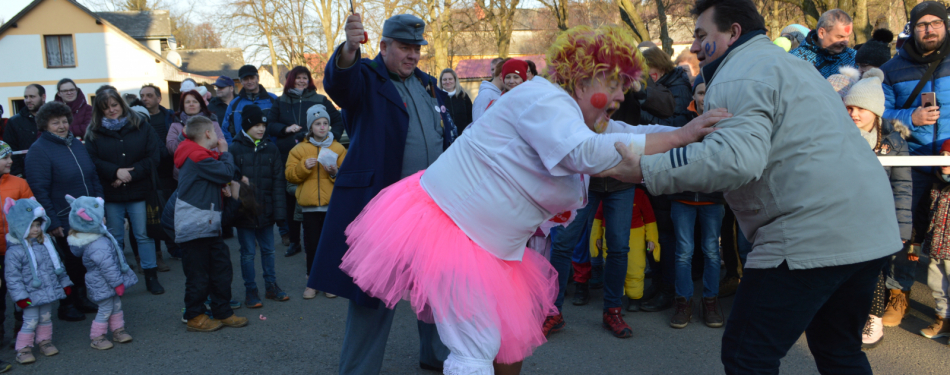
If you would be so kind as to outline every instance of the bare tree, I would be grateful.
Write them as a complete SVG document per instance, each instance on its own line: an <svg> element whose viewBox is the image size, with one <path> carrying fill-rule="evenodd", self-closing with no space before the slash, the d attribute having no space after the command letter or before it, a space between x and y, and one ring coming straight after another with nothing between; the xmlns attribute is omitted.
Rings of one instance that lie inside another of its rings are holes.
<svg viewBox="0 0 950 375"><path fill-rule="evenodd" d="M259 49L266 48L270 58L270 64L276 81L280 80L277 73L279 72L276 39L278 34L277 25L278 19L276 15L279 4L274 0L231 0L227 6L228 11L223 22L232 26L230 30L234 34L246 40L259 40L263 37L262 43L253 43L247 47L255 47Z"/></svg>
<svg viewBox="0 0 950 375"><path fill-rule="evenodd" d="M187 48L191 49L204 48L221 48L223 45L221 37L214 29L212 25L208 22L204 22L196 25L192 25L188 23L182 27L177 31L176 40L180 48Z"/></svg>
<svg viewBox="0 0 950 375"><path fill-rule="evenodd" d="M558 29L563 31L568 29L569 12L568 12L570 0L538 0L552 12L557 22ZM586 1L578 1L582 3Z"/></svg>
<svg viewBox="0 0 950 375"><path fill-rule="evenodd" d="M336 0L311 0L312 7L316 13L316 17L319 21L325 48L323 51L329 56L333 51L336 46L336 41L342 32L348 12L349 7L344 5L344 1Z"/></svg>
<svg viewBox="0 0 950 375"><path fill-rule="evenodd" d="M663 0L655 0L657 12L657 16L660 28L660 38L663 51L670 55L674 54L672 46L673 42L669 35L668 19L666 13L666 7Z"/></svg>
<svg viewBox="0 0 950 375"><path fill-rule="evenodd" d="M616 0L618 6L620 11L621 20L629 27L632 29L638 42L646 41L651 39L649 31L640 15L641 13L640 9L638 9L637 2L630 0Z"/></svg>
<svg viewBox="0 0 950 375"><path fill-rule="evenodd" d="M489 0L486 4L486 0L476 0L477 6L484 10L485 17L484 22L490 25L495 36L495 40L498 50L498 56L505 58L508 57L511 39L511 35L514 28L514 17L521 0Z"/></svg>

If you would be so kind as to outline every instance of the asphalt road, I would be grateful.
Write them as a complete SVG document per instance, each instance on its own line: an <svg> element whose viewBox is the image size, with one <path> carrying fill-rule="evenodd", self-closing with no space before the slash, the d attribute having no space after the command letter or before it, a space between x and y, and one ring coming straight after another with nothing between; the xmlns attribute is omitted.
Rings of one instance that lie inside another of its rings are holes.
<svg viewBox="0 0 950 375"><path fill-rule="evenodd" d="M277 244L277 281L292 297L286 302L264 301L264 308L254 309L241 308L235 312L250 319L250 325L240 329L227 328L211 333L189 333L180 319L184 290L184 278L180 261L170 259L171 272L160 273L160 279L166 290L166 294L154 296L145 291L144 280L127 291L123 300L128 332L135 338L130 344L117 344L112 350L100 351L90 348L88 335L93 313L83 322L62 322L54 317L54 343L61 352L54 357L44 357L33 349L38 361L29 365L15 365L12 373L31 374L336 374L346 317L347 299L328 299L321 295L308 301L301 298L305 283L304 253L288 258L283 257L284 246ZM578 308L568 303L564 311L567 326L525 361L523 374L712 374L723 373L719 358L722 329L706 328L697 317L686 329L678 330L668 327L671 311L652 313L626 313L625 319L634 329L634 338L615 339L601 327L601 291L593 291L592 303ZM917 333L931 322L934 302L924 281L925 269L921 265L912 295L911 312L900 327L886 328L884 344L867 352L876 374L950 374L950 350L946 338L930 341ZM401 303L391 332L383 368L385 374L437 374L418 369L418 337L415 320L407 305ZM781 371L786 374L818 374L803 337L783 361ZM234 269L233 296L243 302L244 289L240 273L237 240L227 240L231 250ZM6 333L0 359L15 363L15 354L9 345L13 337L12 301L7 300ZM264 287L258 259L257 279L259 287ZM728 314L732 300L726 297L723 301Z"/></svg>

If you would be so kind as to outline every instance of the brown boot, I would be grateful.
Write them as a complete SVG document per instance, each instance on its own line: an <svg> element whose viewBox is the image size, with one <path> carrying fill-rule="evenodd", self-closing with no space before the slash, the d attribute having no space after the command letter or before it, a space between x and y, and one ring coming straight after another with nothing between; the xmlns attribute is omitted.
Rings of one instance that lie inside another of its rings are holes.
<svg viewBox="0 0 950 375"><path fill-rule="evenodd" d="M724 321L718 301L718 297L704 298L702 299L703 305L704 321L707 326L713 328L719 328L723 326Z"/></svg>
<svg viewBox="0 0 950 375"><path fill-rule="evenodd" d="M187 330L194 332L210 332L215 331L223 327L223 325L221 321L210 318L205 314L201 314L189 320L187 324Z"/></svg>
<svg viewBox="0 0 950 375"><path fill-rule="evenodd" d="M675 311L671 319L670 324L671 327L680 329L686 327L690 322L692 314L692 300L684 297L676 296L674 302Z"/></svg>
<svg viewBox="0 0 950 375"><path fill-rule="evenodd" d="M221 320L220 321L223 325L234 328L238 328L246 326L248 323L248 319L244 317L239 317L233 314L229 317Z"/></svg>
<svg viewBox="0 0 950 375"><path fill-rule="evenodd" d="M883 317L883 325L886 327L894 327L899 325L905 315L908 308L908 301L909 293L898 290L891 289L890 292L890 296Z"/></svg>
<svg viewBox="0 0 950 375"><path fill-rule="evenodd" d="M924 337L929 338L937 338L950 336L950 322L948 322L943 318L937 316L933 324L921 330L920 332Z"/></svg>
<svg viewBox="0 0 950 375"><path fill-rule="evenodd" d="M157 268L159 272L168 272L170 271L170 267L165 263L163 259L161 250L156 250L156 260Z"/></svg>

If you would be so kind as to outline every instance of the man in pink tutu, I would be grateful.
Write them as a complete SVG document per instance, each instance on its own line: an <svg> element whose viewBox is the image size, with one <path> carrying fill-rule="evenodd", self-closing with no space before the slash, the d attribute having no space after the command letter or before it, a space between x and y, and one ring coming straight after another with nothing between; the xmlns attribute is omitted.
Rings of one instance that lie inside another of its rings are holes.
<svg viewBox="0 0 950 375"><path fill-rule="evenodd" d="M628 30L613 25L599 28L579 27L562 33L548 53L548 76L551 81L532 80L517 86L497 101L428 168L382 190L346 229L348 250L340 267L364 291L392 308L403 298L410 301L419 319L435 323L442 341L452 351L444 363L445 374L519 374L522 360L545 341L541 326L547 316L558 314L553 302L558 289L556 272L544 257L524 246L541 224L561 212L575 210L587 204L588 175L597 174L617 165L622 160L613 144L623 144L624 153L653 154L698 141L714 129L708 127L729 114L715 109L680 129L661 126L632 126L609 120L628 90L639 81L645 65Z"/></svg>

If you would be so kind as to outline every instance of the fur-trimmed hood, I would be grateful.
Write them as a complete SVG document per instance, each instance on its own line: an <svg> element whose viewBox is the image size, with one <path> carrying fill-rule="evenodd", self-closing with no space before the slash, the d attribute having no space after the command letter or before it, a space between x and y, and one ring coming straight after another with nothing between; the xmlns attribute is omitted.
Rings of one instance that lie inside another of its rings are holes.
<svg viewBox="0 0 950 375"><path fill-rule="evenodd" d="M120 270L123 273L129 270L122 248L108 230L103 222L105 214L103 198L83 196L76 198L66 194L65 199L70 206L69 221L73 233L68 236L67 240L73 249L70 250L78 257L82 257L83 247L103 236L107 236L114 245Z"/></svg>

